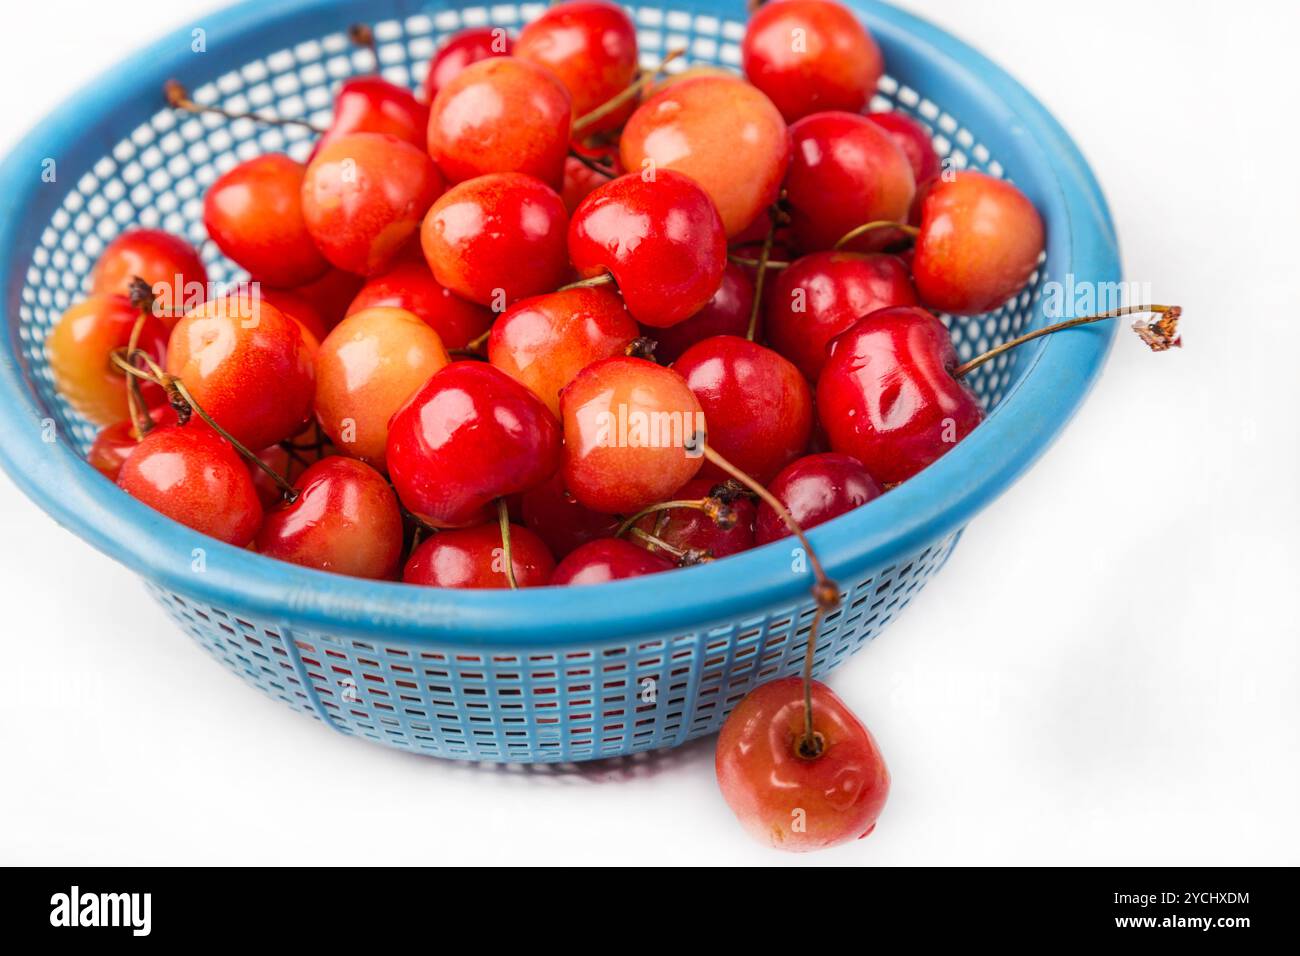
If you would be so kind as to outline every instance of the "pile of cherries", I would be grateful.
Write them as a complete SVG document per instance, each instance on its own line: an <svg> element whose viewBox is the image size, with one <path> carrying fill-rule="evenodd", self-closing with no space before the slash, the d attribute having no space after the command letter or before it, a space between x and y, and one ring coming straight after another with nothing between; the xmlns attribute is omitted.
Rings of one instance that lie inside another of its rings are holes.
<svg viewBox="0 0 1300 956"><path fill-rule="evenodd" d="M69 310L47 338L51 370L59 390L84 417L102 426L89 461L131 495L195 530L278 559L336 573L436 587L493 588L595 584L717 559L796 533L864 504L936 461L984 417L945 327L934 312L973 316L1001 306L1025 285L1042 256L1045 232L1035 207L1010 183L975 172L943 169L925 128L900 113L863 114L884 68L880 50L854 15L833 0L775 0L756 9L743 42L744 78L714 67L641 70L634 24L619 6L584 0L553 5L512 40L500 29L465 30L436 52L420 95L371 75L343 82L333 117L305 164L277 152L242 161L210 184L203 209L207 236L251 279L213 294L200 256L183 240L152 229L129 230L109 245L94 269L92 295ZM737 707L720 740L717 771L730 804L761 838L791 849L817 848L870 832L886 796L889 778L869 733L829 690L805 676L766 684ZM822 612L840 598L814 560ZM201 110L177 84L166 95L176 109Z"/></svg>

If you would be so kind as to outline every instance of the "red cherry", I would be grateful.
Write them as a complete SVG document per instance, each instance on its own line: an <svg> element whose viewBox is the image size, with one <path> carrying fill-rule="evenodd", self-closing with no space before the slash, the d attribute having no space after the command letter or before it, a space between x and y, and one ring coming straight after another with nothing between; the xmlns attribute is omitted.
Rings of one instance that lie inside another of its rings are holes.
<svg viewBox="0 0 1300 956"><path fill-rule="evenodd" d="M499 525L495 522L469 528L444 530L432 535L415 548L405 568L402 579L409 584L452 588L501 589L510 587L505 570L505 553ZM542 586L548 583L556 564L543 541L525 527L511 524L511 564L516 584L520 588Z"/></svg>
<svg viewBox="0 0 1300 956"><path fill-rule="evenodd" d="M962 171L952 179L933 182L921 203L920 224L912 269L922 301L933 309L959 315L976 315L1000 307L1023 288L1037 267L1044 248L1044 230L1041 218L1029 199L1012 184L974 171Z"/></svg>
<svg viewBox="0 0 1300 956"><path fill-rule="evenodd" d="M381 475L363 462L331 455L310 466L295 483L299 497L268 513L256 538L255 549L266 556L320 570L362 578L389 579L397 572L403 545L403 520L395 496Z"/></svg>
<svg viewBox="0 0 1300 956"><path fill-rule="evenodd" d="M324 319L316 306L300 294L282 289L262 286L260 292L262 301L272 305L297 322L311 340L317 344L327 336L328 330ZM251 290L242 285L235 289L235 295L251 295Z"/></svg>
<svg viewBox="0 0 1300 956"><path fill-rule="evenodd" d="M510 302L557 288L568 274L565 241L568 217L561 198L542 181L521 173L499 173L480 177L453 186L430 209L422 227L421 244L427 263L437 281L458 295L500 311Z"/></svg>
<svg viewBox="0 0 1300 956"><path fill-rule="evenodd" d="M619 143L623 167L639 174L648 164L685 174L698 183L715 203L728 236L735 237L753 224L776 199L790 161L790 135L780 114L764 94L738 78L722 76L700 76L675 84L644 103L628 121Z"/></svg>
<svg viewBox="0 0 1300 956"><path fill-rule="evenodd" d="M288 482L294 482L308 467L300 456L292 455L283 444L268 446L256 455L260 460ZM270 511L284 503L284 490L266 471L254 463L246 460L246 464L264 511ZM315 438L315 430L309 429L292 440L299 444L310 444Z"/></svg>
<svg viewBox="0 0 1300 956"><path fill-rule="evenodd" d="M890 111L869 113L866 118L886 131L908 160L917 189L939 176L942 167L940 158L935 150L930 132L920 122L900 112Z"/></svg>
<svg viewBox="0 0 1300 956"><path fill-rule="evenodd" d="M639 328L629 315L617 293L606 287L579 287L559 291L523 300L510 307L493 326L488 342L488 356L491 363L529 388L558 416L560 391L583 369L598 360L625 353L628 347L639 335Z"/></svg>
<svg viewBox="0 0 1300 956"><path fill-rule="evenodd" d="M804 117L790 128L794 146L786 187L795 241L804 251L830 250L847 232L863 224L879 221L905 221L916 192L912 169L904 153L885 130L867 118L849 113L827 112ZM856 241L850 248L875 249L887 237L873 234Z"/></svg>
<svg viewBox="0 0 1300 956"><path fill-rule="evenodd" d="M851 10L831 0L776 0L763 5L751 15L742 45L742 66L748 80L770 97L787 121L792 123L816 111L839 110L858 113L866 106L885 68L879 47Z"/></svg>
<svg viewBox="0 0 1300 956"><path fill-rule="evenodd" d="M821 739L821 753L807 758L799 750L804 731L804 690L801 678L787 677L761 685L743 699L724 724L717 743L716 774L723 797L752 837L777 849L799 852L821 849L870 835L889 795L890 777L876 742L865 726L827 686L814 680L812 687L814 731Z"/></svg>
<svg viewBox="0 0 1300 956"><path fill-rule="evenodd" d="M562 475L557 472L551 478L522 495L521 511L524 524L539 536L557 558L563 558L580 546L597 538L612 537L622 523L618 517L588 510L570 494L564 484Z"/></svg>
<svg viewBox="0 0 1300 956"><path fill-rule="evenodd" d="M262 507L248 470L243 461L227 442L200 421L187 426L165 426L152 430L122 464L117 484L134 497L177 522L241 548L251 542L262 521Z"/></svg>
<svg viewBox="0 0 1300 956"><path fill-rule="evenodd" d="M457 183L490 173L516 172L531 175L556 188L561 187L571 121L570 96L559 79L547 69L514 57L500 56L474 62L441 88L432 103L427 142L428 151L450 182Z"/></svg>
<svg viewBox="0 0 1300 956"><path fill-rule="evenodd" d="M648 335L656 341L655 359L663 363L671 363L695 343L717 335L731 335L744 336L748 329L754 296L754 285L742 266L728 262L721 283L711 300L699 311L685 320L670 327L649 330Z"/></svg>
<svg viewBox="0 0 1300 956"><path fill-rule="evenodd" d="M652 181L632 173L612 180L591 193L575 213L569 227L568 252L574 266L585 278L612 272L631 315L644 325L668 327L688 318L707 304L719 287L727 261L726 236L715 206L698 185L680 173L660 169Z"/></svg>
<svg viewBox="0 0 1300 956"><path fill-rule="evenodd" d="M436 281L421 253L419 258L399 261L386 271L368 279L347 308L347 315L378 307L403 309L417 316L434 330L448 349L461 349L490 328L494 317L491 311L454 294Z"/></svg>
<svg viewBox="0 0 1300 956"><path fill-rule="evenodd" d="M160 311L159 317L169 329L174 320L167 313L180 310L207 298L207 274L199 255L189 243L164 231L152 229L134 229L121 233L104 249L92 272L92 293L99 295L128 295L133 277L139 277L149 284L157 300Z"/></svg>
<svg viewBox="0 0 1300 956"><path fill-rule="evenodd" d="M831 343L831 354L818 382L817 402L820 418L834 450L857 458L874 478L887 486L908 479L947 452L982 420L984 414L973 391L950 374L959 362L947 330L934 315L914 306L878 310L854 324Z"/></svg>
<svg viewBox="0 0 1300 956"><path fill-rule="evenodd" d="M106 427L99 432L87 453L87 462L115 483L124 462L139 444L133 423L128 419ZM156 425L174 425L177 421L177 415L170 405L164 404L149 410L150 416Z"/></svg>
<svg viewBox="0 0 1300 956"><path fill-rule="evenodd" d="M410 237L415 234L426 211L443 189L443 179L427 155L414 146L389 134L355 133L335 138L319 151L308 167L303 185L303 211L308 230L325 257L335 266L362 275L374 275L387 268Z"/></svg>
<svg viewBox="0 0 1300 956"><path fill-rule="evenodd" d="M334 114L330 127L316 146L316 153L338 138L355 133L380 133L394 136L422 150L426 147L429 108L408 90L376 76L364 76L345 80L336 96Z"/></svg>
<svg viewBox="0 0 1300 956"><path fill-rule="evenodd" d="M571 97L573 119L578 119L624 90L637 77L638 55L635 27L626 11L611 3L574 0L552 6L521 30L515 48L516 57L549 69L564 85ZM636 104L630 100L626 108L615 111L582 130L584 135L620 128Z"/></svg>
<svg viewBox="0 0 1300 956"><path fill-rule="evenodd" d="M333 328L343 317L353 299L357 295L365 280L356 274L331 267L320 279L282 291L288 292L311 305L321 318L327 330Z"/></svg>
<svg viewBox="0 0 1300 956"><path fill-rule="evenodd" d="M642 548L621 539L611 537L594 540L576 549L560 562L549 580L552 585L590 585L672 570L674 566L671 562Z"/></svg>
<svg viewBox="0 0 1300 956"><path fill-rule="evenodd" d="M525 491L547 480L557 469L561 461L560 430L554 417L533 393L491 365L474 361L454 362L433 376L390 421L386 458L393 485L406 508L438 527L463 527L489 520L488 505L497 498Z"/></svg>
<svg viewBox="0 0 1300 956"><path fill-rule="evenodd" d="M703 461L694 446L695 436L705 430L705 418L698 400L679 374L641 358L619 356L588 365L560 394L564 439L564 482L575 498L588 509L605 513L631 513L665 499L697 474Z"/></svg>
<svg viewBox="0 0 1300 956"><path fill-rule="evenodd" d="M673 366L698 398L709 427L709 441L713 448L742 470L764 485L782 468L807 448L813 421L812 393L805 379L794 365L772 350L736 336L719 336L704 340L688 349ZM724 479L727 474L709 463L704 468L704 477Z"/></svg>
<svg viewBox="0 0 1300 956"><path fill-rule="evenodd" d="M624 173L616 153L612 155L604 152L583 150L575 144L575 149L594 161L608 160L608 174L598 171L574 156L568 156L565 161L564 180L561 195L567 210L571 216L586 197L611 179Z"/></svg>
<svg viewBox="0 0 1300 956"><path fill-rule="evenodd" d="M204 198L204 224L209 235L226 256L250 272L253 278L275 286L296 286L323 276L329 265L308 233L302 210L302 187L306 168L282 153L269 153L245 161L218 178L208 189Z"/></svg>
<svg viewBox="0 0 1300 956"><path fill-rule="evenodd" d="M77 412L95 424L109 425L125 420L129 413L126 376L110 363L111 353L128 345L141 312L124 296L95 294L66 311L47 337L46 346L50 369L56 388ZM161 364L166 353L167 333L161 321L150 314L145 317L137 345ZM155 386L143 393L148 404L158 404L163 395Z"/></svg>
<svg viewBox="0 0 1300 956"><path fill-rule="evenodd" d="M452 36L435 54L430 63L423 86L423 99L431 104L440 89L456 77L468 66L481 60L497 56L510 56L513 45L511 40L502 27L483 27L464 30Z"/></svg>
<svg viewBox="0 0 1300 956"><path fill-rule="evenodd" d="M721 527L713 517L698 508L679 507L651 513L638 521L635 527L652 534L677 550L706 552L715 559L742 552L754 546L754 524L756 509L753 501L748 496L738 496L729 502L735 522L728 528ZM717 484L712 479L696 478L671 495L673 500L695 500L708 497ZM654 544L641 540L636 543L654 553L660 553Z"/></svg>
<svg viewBox="0 0 1300 956"><path fill-rule="evenodd" d="M833 453L820 453L799 458L782 470L768 486L768 490L785 506L795 520L805 531L853 509L879 496L883 490L857 459L848 455ZM765 503L760 503L754 528L756 543L761 545L789 536L790 530L775 510Z"/></svg>
<svg viewBox="0 0 1300 956"><path fill-rule="evenodd" d="M890 255L823 252L799 258L788 268L777 272L766 302L765 335L770 346L794 363L808 379L815 382L826 362L828 343L860 318L882 308L917 304L918 300L905 264L898 258Z"/></svg>
<svg viewBox="0 0 1300 956"><path fill-rule="evenodd" d="M267 302L238 296L215 299L182 318L169 339L166 370L179 378L199 405L223 428L249 449L261 449L298 434L309 420L314 395L313 346L304 336L299 324Z"/></svg>

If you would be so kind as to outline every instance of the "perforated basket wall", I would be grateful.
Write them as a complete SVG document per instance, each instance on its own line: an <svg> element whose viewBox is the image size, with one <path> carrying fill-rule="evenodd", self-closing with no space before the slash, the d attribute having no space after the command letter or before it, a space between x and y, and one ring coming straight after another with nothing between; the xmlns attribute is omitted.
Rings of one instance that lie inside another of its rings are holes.
<svg viewBox="0 0 1300 956"><path fill-rule="evenodd" d="M739 611L713 592L698 600L692 591L736 587L757 568L796 577L789 546L782 543L719 565L645 579L609 599L624 602L630 626L593 628L584 593L547 604L545 641L525 621L489 640L481 631L492 604L472 604L463 638L446 620L448 604L430 605L427 631L421 630L419 606L388 612L398 585L373 585L373 592L352 591L336 623L329 620L331 592L365 586L243 555L225 557L232 576L219 592L176 569L144 570L162 607L207 651L260 689L342 732L441 757L516 761L576 761L668 746L715 731L728 711L757 682L798 671L814 607L801 586L757 596ZM113 113L96 115L106 147L92 153L69 146L58 162L57 199L36 224L30 218L51 196L23 197L26 228L7 244L7 316L15 335L15 380L37 416L83 454L95 432L53 390L44 344L50 326L88 289L90 269L105 244L126 227L155 226L186 236L199 247L216 282L242 277L206 238L202 223L202 192L217 177L243 159L276 149L304 159L311 143L305 130L174 113L137 85ZM371 54L349 44L344 27L358 18L372 22L385 78L415 87L440 40L466 26L502 25L512 32L545 9L540 5L447 8L439 4L292 2L247 6L199 25L210 50L223 43L226 52L191 55L179 75L199 102L328 123L334 89L347 76L371 71ZM819 674L827 671L883 629L943 564L972 506L881 544L877 524L841 530L827 550L847 597L830 618L816 656ZM930 126L938 152L953 166L1012 176L1034 142L1007 138L1005 118L989 107L966 117L943 96L958 89L921 68L935 52L896 40L924 25L874 4L864 4L891 67L871 107L900 109ZM744 13L739 0L633 8L644 65L653 66L670 48L690 51L673 69L703 61L738 68ZM1021 332L1040 317L1035 305L1053 263L1051 242L1078 243L1059 220L1049 231L1049 259L1024 292L996 314L947 321L962 359ZM1011 352L977 371L970 382L990 410L1020 385L1045 353L1042 349ZM268 613L265 594L254 601L238 587L250 560L261 566L247 574L285 582L284 604ZM660 604L675 600L685 604L672 630L635 626ZM1095 371L1100 354L1075 360L1084 381L1053 427L1058 429ZM171 527L166 532L180 557L199 546L225 552ZM1039 450L1036 446L986 480L1000 487ZM79 531L108 551L127 547L99 526ZM96 499L119 493L74 470L74 481ZM122 498L133 532L161 533ZM1050 196L1038 202L1051 226L1067 207ZM6 462L30 491L35 465ZM943 489L931 485L914 506L933 510ZM569 631L548 615L565 610L573 620ZM717 568L743 559L752 565L722 575ZM1101 220L1094 232L1114 245ZM231 48L246 51L246 63L230 57ZM1116 271L1106 259L1093 270Z"/></svg>

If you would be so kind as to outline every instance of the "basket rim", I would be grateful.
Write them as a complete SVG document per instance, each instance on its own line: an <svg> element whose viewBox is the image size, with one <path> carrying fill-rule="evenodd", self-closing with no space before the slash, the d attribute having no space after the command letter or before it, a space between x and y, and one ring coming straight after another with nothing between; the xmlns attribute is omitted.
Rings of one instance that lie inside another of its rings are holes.
<svg viewBox="0 0 1300 956"><path fill-rule="evenodd" d="M809 576L792 572L789 542L777 542L713 563L667 574L582 588L543 587L511 593L427 588L349 578L278 562L193 532L124 494L85 462L66 440L43 440L43 411L20 358L17 312L33 237L46 223L28 221L39 185L6 186L0 201L0 259L6 284L0 305L8 346L0 351L0 462L19 487L52 517L99 549L161 587L239 614L274 619L289 631L306 628L365 640L468 649L561 648L667 632L703 630L709 623L761 618L765 610L807 601ZM1100 373L1116 329L1113 320L1043 338L1023 360L1027 367L983 423L937 462L888 494L808 533L831 576L843 581L883 567L961 528L1037 459L1069 420ZM995 128L981 138L997 156L1017 156L1017 183L1034 193L1047 225L1048 273L1099 282L1117 282L1121 276L1117 239L1101 189L1075 143L1044 106L1006 72L961 41L924 20L876 0L846 0L865 20L882 47L978 103ZM164 79L192 71L191 26L173 32L92 82L51 113L0 163L0 184L30 184L45 157L57 157L86 134L88 117L108 124L115 112L153 103ZM203 19L210 42L206 62L220 64L222 49L238 54L240 34L302 25L341 29L360 16L376 18L375 4L360 0L246 0ZM203 573L191 571L196 547L206 552ZM420 12L399 1L390 16ZM1028 327L1044 324L1041 300Z"/></svg>

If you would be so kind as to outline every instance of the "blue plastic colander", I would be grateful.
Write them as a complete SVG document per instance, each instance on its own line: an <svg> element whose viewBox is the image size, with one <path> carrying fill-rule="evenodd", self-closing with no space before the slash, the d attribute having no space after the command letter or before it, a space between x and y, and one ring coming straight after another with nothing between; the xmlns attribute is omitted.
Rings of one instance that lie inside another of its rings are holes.
<svg viewBox="0 0 1300 956"><path fill-rule="evenodd" d="M203 189L233 164L263 151L284 150L302 159L311 147L305 131L177 114L162 105L161 85L174 76L201 102L329 122L332 93L343 78L371 70L371 55L350 45L345 32L354 21L372 23L385 77L415 86L440 39L467 26L501 25L512 31L545 9L542 4L480 6L422 0L254 0L169 36L89 85L21 142L0 171L0 309L6 333L0 356L0 459L18 485L62 524L142 575L160 604L202 647L253 685L335 730L417 752L460 759L531 762L583 760L667 747L716 731L733 705L757 683L799 671L813 612L808 574L789 540L688 570L595 587L504 592L437 590L335 576L273 561L194 533L129 498L82 460L95 432L54 392L44 342L51 325L88 289L90 268L109 239L135 225L162 227L199 244L214 281L239 277L203 233ZM984 365L970 379L992 414L972 435L923 473L869 505L814 530L810 538L846 596L819 640L815 667L823 674L881 631L944 564L965 524L1028 466L1062 428L1099 372L1114 332L1111 321L1045 338ZM954 164L1012 178L1036 204L1047 224L1047 257L1028 289L997 313L949 322L962 359L1045 321L1039 299L1046 281L1118 282L1117 239L1099 187L1071 139L1037 101L997 66L928 23L878 2L850 0L880 42L889 69L873 108L898 108L930 125L940 152ZM687 45L689 61L738 66L745 0L671 0L669 7L632 7L646 66L670 49Z"/></svg>

